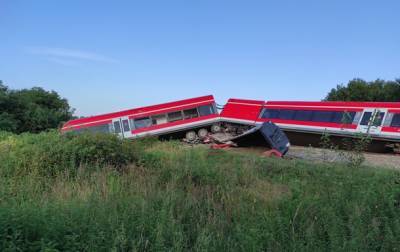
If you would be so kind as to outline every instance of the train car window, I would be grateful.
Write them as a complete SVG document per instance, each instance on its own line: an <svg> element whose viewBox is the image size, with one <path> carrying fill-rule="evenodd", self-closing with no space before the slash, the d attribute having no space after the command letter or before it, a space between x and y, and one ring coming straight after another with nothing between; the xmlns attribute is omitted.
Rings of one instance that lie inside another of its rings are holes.
<svg viewBox="0 0 400 252"><path fill-rule="evenodd" d="M121 133L121 128L120 121L116 121L112 124L114 125L114 133Z"/></svg>
<svg viewBox="0 0 400 252"><path fill-rule="evenodd" d="M174 112L168 113L168 122L172 122L181 120L183 119L182 114L182 112L180 111L176 111L178 112Z"/></svg>
<svg viewBox="0 0 400 252"><path fill-rule="evenodd" d="M294 120L305 121L310 121L312 116L313 111L305 110L299 110L295 112Z"/></svg>
<svg viewBox="0 0 400 252"><path fill-rule="evenodd" d="M271 110L269 109L264 109L266 108L262 109L260 114L259 117L261 118L265 118L263 119L268 118L272 118L270 117L271 115Z"/></svg>
<svg viewBox="0 0 400 252"><path fill-rule="evenodd" d="M215 112L213 106L209 105L204 105L206 106L202 106L198 107L198 111L200 115L201 116L205 116L213 114L215 114Z"/></svg>
<svg viewBox="0 0 400 252"><path fill-rule="evenodd" d="M392 127L400 127L400 114L394 114L390 125Z"/></svg>
<svg viewBox="0 0 400 252"><path fill-rule="evenodd" d="M331 119L333 115L333 112L331 111L313 111L313 115L312 116L311 121L316 122L331 122Z"/></svg>
<svg viewBox="0 0 400 252"><path fill-rule="evenodd" d="M80 134L85 132L86 130L87 132L86 128L75 128L66 132L68 134Z"/></svg>
<svg viewBox="0 0 400 252"><path fill-rule="evenodd" d="M334 111L330 112L332 113L331 121L330 122L334 123L338 123L338 124L342 123L343 117L344 119L344 113L342 112Z"/></svg>
<svg viewBox="0 0 400 252"><path fill-rule="evenodd" d="M360 125L364 125L362 126L368 125L372 115L372 112L365 112L361 120Z"/></svg>
<svg viewBox="0 0 400 252"><path fill-rule="evenodd" d="M354 120L356 115L356 112L348 112L343 115L347 117L344 119L346 123L347 123L351 124ZM346 121L347 119L348 121L348 122Z"/></svg>
<svg viewBox="0 0 400 252"><path fill-rule="evenodd" d="M129 132L130 130L129 122L126 118L126 120L122 120L122 123L124 132Z"/></svg>
<svg viewBox="0 0 400 252"><path fill-rule="evenodd" d="M129 119L129 122L131 130L134 130L135 129L134 120L135 119Z"/></svg>
<svg viewBox="0 0 400 252"><path fill-rule="evenodd" d="M162 115L158 115L152 116L152 121L153 125L157 125L167 123L167 118L166 114L160 114Z"/></svg>
<svg viewBox="0 0 400 252"><path fill-rule="evenodd" d="M109 124L103 124L101 125L91 126L84 129L87 130L88 132L95 133L110 133L110 128Z"/></svg>
<svg viewBox="0 0 400 252"><path fill-rule="evenodd" d="M382 126L386 127L390 126L391 123L394 115L393 113L387 113L387 114L383 123Z"/></svg>
<svg viewBox="0 0 400 252"><path fill-rule="evenodd" d="M261 114L261 118L275 119L279 118L279 110L273 109L265 109L262 115Z"/></svg>
<svg viewBox="0 0 400 252"><path fill-rule="evenodd" d="M353 121L356 114L356 112L335 112L335 116L334 117L333 122L337 123L346 124L351 124Z"/></svg>
<svg viewBox="0 0 400 252"><path fill-rule="evenodd" d="M295 114L296 111L292 110L280 110L279 117L279 119L288 120L292 120L294 118Z"/></svg>
<svg viewBox="0 0 400 252"><path fill-rule="evenodd" d="M375 117L372 123L373 126L381 126L385 113L386 112L378 112Z"/></svg>
<svg viewBox="0 0 400 252"><path fill-rule="evenodd" d="M149 117L146 117L142 118L134 119L135 128L140 129L138 128L143 128L148 127L152 125L152 122L150 118Z"/></svg>
<svg viewBox="0 0 400 252"><path fill-rule="evenodd" d="M184 115L184 119L198 118L197 117L199 116L198 113L197 109L195 108L191 109L188 109L183 111Z"/></svg>

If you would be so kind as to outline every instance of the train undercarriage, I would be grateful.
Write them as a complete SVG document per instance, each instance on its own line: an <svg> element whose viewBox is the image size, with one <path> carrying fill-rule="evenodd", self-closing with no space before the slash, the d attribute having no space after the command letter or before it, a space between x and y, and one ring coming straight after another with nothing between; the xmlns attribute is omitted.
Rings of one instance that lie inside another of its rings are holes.
<svg viewBox="0 0 400 252"><path fill-rule="evenodd" d="M164 135L160 136L161 139L182 139L184 142L192 144L214 142L223 142L229 139L240 135L247 131L256 126L250 125L246 125L224 122L219 122L208 126L204 126L195 128L182 132L177 132Z"/></svg>

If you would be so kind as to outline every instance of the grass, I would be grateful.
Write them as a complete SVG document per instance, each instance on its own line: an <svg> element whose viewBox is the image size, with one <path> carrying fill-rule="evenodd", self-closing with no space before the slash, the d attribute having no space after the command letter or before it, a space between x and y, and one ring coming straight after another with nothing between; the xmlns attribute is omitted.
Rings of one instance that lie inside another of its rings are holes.
<svg viewBox="0 0 400 252"><path fill-rule="evenodd" d="M303 251L396 250L400 249L400 172L363 167L356 169L337 164L315 164L302 161L261 158L250 153L243 154L204 148L184 146L177 142L159 142L153 139L129 142L106 136L87 135L65 137L52 132L36 135L0 135L0 251L152 251L177 250L211 251L298 250Z"/></svg>

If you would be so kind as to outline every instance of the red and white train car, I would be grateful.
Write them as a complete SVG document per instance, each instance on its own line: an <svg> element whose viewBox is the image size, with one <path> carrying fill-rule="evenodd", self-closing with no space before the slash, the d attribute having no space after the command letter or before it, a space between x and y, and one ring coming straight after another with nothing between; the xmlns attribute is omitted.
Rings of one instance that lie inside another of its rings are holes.
<svg viewBox="0 0 400 252"><path fill-rule="evenodd" d="M400 103L374 102L305 102L283 101L257 101L238 99L230 99L221 114L221 118L233 123L243 123L250 126L269 121L272 121L283 129L293 144L305 144L318 145L322 134L326 132L338 140L344 137L352 137L359 133L369 134L373 140L370 150L375 151L382 151L386 146L400 143Z"/></svg>
<svg viewBox="0 0 400 252"><path fill-rule="evenodd" d="M372 151L380 151L387 145L400 145L400 103L372 102L306 102L284 101L267 101L239 99L229 99L219 115L214 98L210 95L195 98L161 104L73 120L66 123L62 128L61 132L77 132L84 131L114 133L124 138L132 138L144 136L162 136L179 133L185 136L190 141L207 136L208 131L216 132L222 130L238 135L258 124L271 121L283 129L293 144L319 145L321 134L326 132L338 140L344 137L354 137L356 133L369 134L373 140Z"/></svg>
<svg viewBox="0 0 400 252"><path fill-rule="evenodd" d="M155 105L138 108L117 112L89 117L72 120L64 124L61 130L63 133L87 131L92 132L114 133L124 138L134 138L144 136L155 136L182 133L186 133L188 138L195 138L198 133L205 135L212 125L219 121L219 117L215 101L213 95L194 98Z"/></svg>
<svg viewBox="0 0 400 252"><path fill-rule="evenodd" d="M257 120L260 115L260 113L264 107L265 103L264 101L255 100L239 99L229 99L227 103L224 107L220 114L221 121L237 124L250 125L248 126L255 125Z"/></svg>

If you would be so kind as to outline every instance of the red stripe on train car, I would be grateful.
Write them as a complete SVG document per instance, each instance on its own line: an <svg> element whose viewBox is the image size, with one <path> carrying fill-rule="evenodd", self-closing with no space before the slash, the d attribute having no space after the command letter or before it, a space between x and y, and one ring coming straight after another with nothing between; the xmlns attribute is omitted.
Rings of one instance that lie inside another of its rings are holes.
<svg viewBox="0 0 400 252"><path fill-rule="evenodd" d="M400 133L400 128L396 127L389 127L387 126L385 127L386 126L382 127L381 131L384 132L389 132Z"/></svg>

